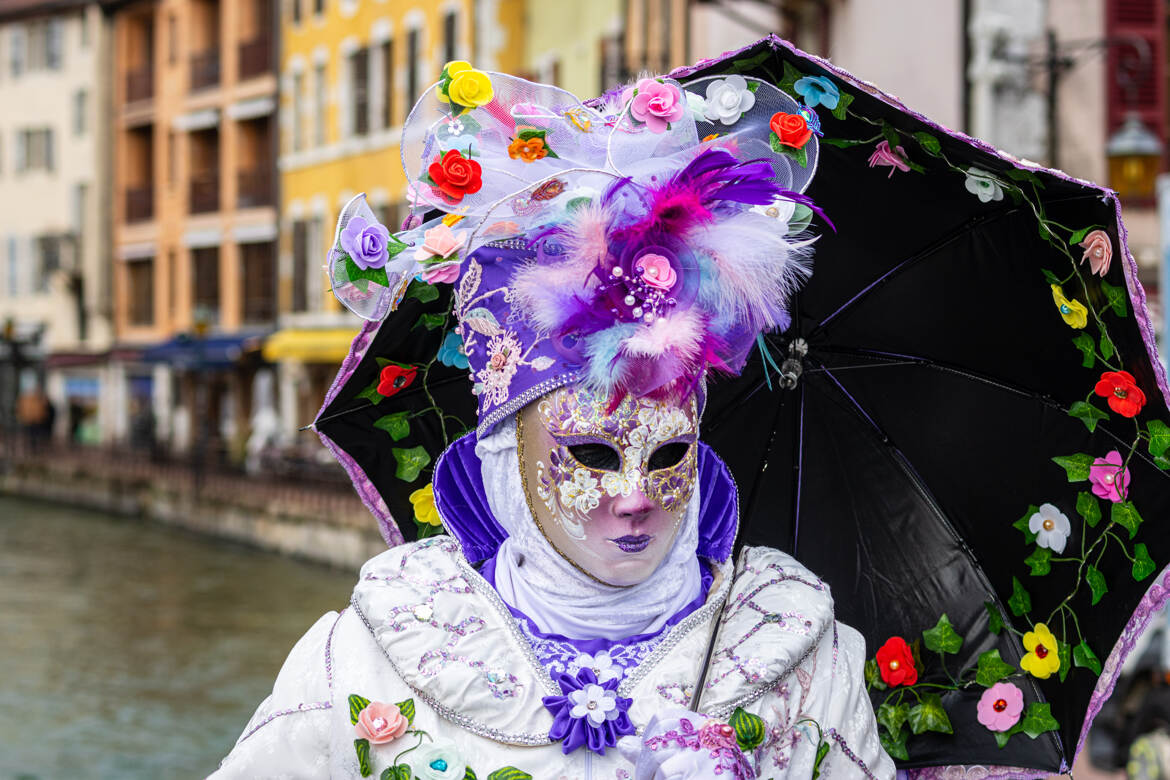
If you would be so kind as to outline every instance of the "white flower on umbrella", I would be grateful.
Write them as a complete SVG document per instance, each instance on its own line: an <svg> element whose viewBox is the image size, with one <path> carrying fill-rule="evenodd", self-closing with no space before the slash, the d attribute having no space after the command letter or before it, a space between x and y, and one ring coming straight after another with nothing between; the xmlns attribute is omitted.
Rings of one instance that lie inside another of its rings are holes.
<svg viewBox="0 0 1170 780"><path fill-rule="evenodd" d="M1067 516L1060 512L1058 508L1046 502L1039 507L1039 511L1033 514L1029 520L1029 530L1037 535L1036 543L1040 546L1050 549L1059 554L1064 551L1068 537L1071 532L1071 526Z"/></svg>
<svg viewBox="0 0 1170 780"><path fill-rule="evenodd" d="M751 211L776 220L787 228L794 215L796 208L796 202L790 199L782 197L776 197L771 204L754 206L749 210Z"/></svg>
<svg viewBox="0 0 1170 780"><path fill-rule="evenodd" d="M607 720L616 719L620 714L617 708L616 692L608 690L597 684L588 684L584 688L570 692L568 697L573 706L570 712L571 717L576 719L587 718L592 726L600 726Z"/></svg>
<svg viewBox="0 0 1170 780"><path fill-rule="evenodd" d="M580 653L574 660L571 669L571 674L582 668L591 669L601 684L622 677L623 673L622 669L615 664L608 652L600 651L595 654Z"/></svg>
<svg viewBox="0 0 1170 780"><path fill-rule="evenodd" d="M702 96L692 92L686 91L687 106L693 117L697 121L705 120L707 108L706 101Z"/></svg>
<svg viewBox="0 0 1170 780"><path fill-rule="evenodd" d="M967 190L978 197L981 202L997 201L1002 200L1004 195L1002 187L998 180L991 173L976 167L968 167L965 185Z"/></svg>
<svg viewBox="0 0 1170 780"><path fill-rule="evenodd" d="M706 92L705 118L713 122L718 121L725 125L735 124L743 114L754 106L755 96L748 88L746 78L738 75L732 75L724 79L716 80L708 84Z"/></svg>

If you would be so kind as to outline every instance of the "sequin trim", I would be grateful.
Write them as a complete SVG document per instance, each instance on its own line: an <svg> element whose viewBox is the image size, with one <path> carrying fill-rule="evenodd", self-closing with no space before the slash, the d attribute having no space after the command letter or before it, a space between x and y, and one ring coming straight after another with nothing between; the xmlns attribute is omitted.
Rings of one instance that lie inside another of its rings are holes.
<svg viewBox="0 0 1170 780"><path fill-rule="evenodd" d="M848 758L871 780L878 780L863 761L852 752L844 738L837 732L835 728L829 728L827 731L828 735L833 739L844 754Z"/></svg>
<svg viewBox="0 0 1170 780"><path fill-rule="evenodd" d="M332 708L332 703L327 701L306 704L304 703L300 704L295 708L279 711L271 714L240 738L237 745L243 742L267 724L280 717L292 714L317 710L326 710Z"/></svg>
<svg viewBox="0 0 1170 780"><path fill-rule="evenodd" d="M339 613L329 631L325 648L325 666L327 682L330 693L332 694L333 688L332 659L332 643L334 631L345 612L344 607Z"/></svg>
<svg viewBox="0 0 1170 780"><path fill-rule="evenodd" d="M543 381L531 387L492 410L486 413L476 429L478 438L486 436L497 423L549 392L560 387L577 382L581 377L580 371L561 374Z"/></svg>

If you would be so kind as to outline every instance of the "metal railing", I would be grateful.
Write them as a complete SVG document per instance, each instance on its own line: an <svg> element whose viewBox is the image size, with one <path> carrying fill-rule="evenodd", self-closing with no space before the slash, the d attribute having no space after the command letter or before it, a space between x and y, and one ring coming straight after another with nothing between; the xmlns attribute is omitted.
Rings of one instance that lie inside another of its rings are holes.
<svg viewBox="0 0 1170 780"><path fill-rule="evenodd" d="M190 90L193 91L218 86L220 82L220 53L217 46L192 55L190 59Z"/></svg>
<svg viewBox="0 0 1170 780"><path fill-rule="evenodd" d="M126 222L136 222L147 221L153 218L153 202L154 194L153 187L128 188L125 193L125 216Z"/></svg>
<svg viewBox="0 0 1170 780"><path fill-rule="evenodd" d="M131 103L144 100L150 100L153 96L154 86L153 69L148 65L128 70L126 74L126 102Z"/></svg>
<svg viewBox="0 0 1170 780"><path fill-rule="evenodd" d="M267 35L262 35L255 39L239 44L238 55L238 78L242 80L260 75L273 70L271 37Z"/></svg>
<svg viewBox="0 0 1170 780"><path fill-rule="evenodd" d="M245 208L272 205L274 201L273 182L273 172L266 168L252 168L254 169L239 171L237 179L238 192L237 197L237 207Z"/></svg>
<svg viewBox="0 0 1170 780"><path fill-rule="evenodd" d="M220 185L219 176L213 173L194 176L190 179L189 209L190 213L202 213L219 211L220 199L219 195Z"/></svg>

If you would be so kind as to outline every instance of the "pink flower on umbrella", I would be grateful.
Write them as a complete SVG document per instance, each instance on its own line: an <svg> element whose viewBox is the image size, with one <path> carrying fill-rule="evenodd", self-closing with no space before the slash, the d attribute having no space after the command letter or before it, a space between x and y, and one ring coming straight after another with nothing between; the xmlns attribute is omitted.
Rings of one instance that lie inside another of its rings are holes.
<svg viewBox="0 0 1170 780"><path fill-rule="evenodd" d="M1096 458L1090 469L1089 479L1092 484L1092 491L1096 496L1107 499L1116 503L1124 500L1128 491L1130 476L1128 469L1123 467L1123 459L1118 450L1110 451L1105 458Z"/></svg>
<svg viewBox="0 0 1170 780"><path fill-rule="evenodd" d="M1023 693L1015 684L1004 682L999 682L985 690L977 706L977 720L991 731L1001 732L1009 730L1019 721L1023 708Z"/></svg>
<svg viewBox="0 0 1170 780"><path fill-rule="evenodd" d="M460 263L456 260L455 262L439 264L431 267L421 273L422 280L430 284L445 283L453 283L458 279L460 268Z"/></svg>
<svg viewBox="0 0 1170 780"><path fill-rule="evenodd" d="M1082 256L1081 262L1088 260L1090 264L1091 272L1104 277L1109 269L1112 257L1112 247L1108 234L1101 230L1094 230L1087 235L1080 245L1085 250Z"/></svg>
<svg viewBox="0 0 1170 780"><path fill-rule="evenodd" d="M447 259L464 245L465 238L464 231L452 231L448 225L442 223L425 231L422 245L415 253L415 260L426 261L434 258Z"/></svg>
<svg viewBox="0 0 1170 780"><path fill-rule="evenodd" d="M645 123L648 130L653 133L662 133L669 129L669 124L681 120L685 112L685 104L679 88L673 85L660 82L651 78L640 79L633 89L627 89L623 94L623 100L632 100L630 104L630 113L633 119Z"/></svg>
<svg viewBox="0 0 1170 780"><path fill-rule="evenodd" d="M882 140L878 144L868 160L868 167L886 166L890 167L888 178L892 177L895 170L906 172L910 170L905 154L904 148L900 145L891 150L888 141Z"/></svg>

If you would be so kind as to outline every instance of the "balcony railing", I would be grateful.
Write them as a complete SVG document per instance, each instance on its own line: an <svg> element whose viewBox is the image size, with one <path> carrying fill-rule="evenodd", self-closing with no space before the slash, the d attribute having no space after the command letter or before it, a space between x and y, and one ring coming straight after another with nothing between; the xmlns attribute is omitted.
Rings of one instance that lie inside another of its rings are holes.
<svg viewBox="0 0 1170 780"><path fill-rule="evenodd" d="M136 222L147 221L153 218L153 187L139 187L137 188L128 188L125 194L126 198L125 210L126 214L126 222Z"/></svg>
<svg viewBox="0 0 1170 780"><path fill-rule="evenodd" d="M218 47L215 47L192 55L190 61L190 90L194 91L216 86L220 83L220 55Z"/></svg>
<svg viewBox="0 0 1170 780"><path fill-rule="evenodd" d="M205 174L192 177L190 184L190 200L189 207L190 213L199 213L214 212L219 210L219 177L215 174Z"/></svg>
<svg viewBox="0 0 1170 780"><path fill-rule="evenodd" d="M262 35L256 39L239 44L239 79L242 80L261 75L273 69L271 36Z"/></svg>
<svg viewBox="0 0 1170 780"><path fill-rule="evenodd" d="M126 102L131 103L152 98L154 83L152 68L148 65L126 71Z"/></svg>
<svg viewBox="0 0 1170 780"><path fill-rule="evenodd" d="M263 168L258 168L238 172L238 189L237 204L239 208L245 208L272 205L274 203L273 176L270 170Z"/></svg>

